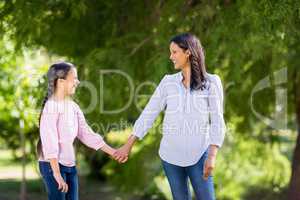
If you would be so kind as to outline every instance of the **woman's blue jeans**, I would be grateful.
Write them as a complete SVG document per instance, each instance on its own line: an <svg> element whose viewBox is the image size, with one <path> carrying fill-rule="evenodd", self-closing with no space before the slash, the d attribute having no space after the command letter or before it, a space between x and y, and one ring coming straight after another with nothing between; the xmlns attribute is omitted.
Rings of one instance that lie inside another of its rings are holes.
<svg viewBox="0 0 300 200"><path fill-rule="evenodd" d="M43 179L44 185L45 183L46 190L48 194L48 200L78 200L78 179L76 167L69 167L59 164L61 174L68 186L68 192L64 193L59 190L58 189L58 185L53 175L53 171L52 170L49 162L39 161L39 169Z"/></svg>
<svg viewBox="0 0 300 200"><path fill-rule="evenodd" d="M207 152L205 152L198 162L191 166L186 167L182 167L168 163L162 160L163 168L168 180L171 189L172 195L174 200L191 200L191 194L189 190L188 183L188 178L190 179L192 186L194 190L196 199L199 200L215 200L214 188L213 179L210 175L207 180L202 179L204 163L207 157Z"/></svg>

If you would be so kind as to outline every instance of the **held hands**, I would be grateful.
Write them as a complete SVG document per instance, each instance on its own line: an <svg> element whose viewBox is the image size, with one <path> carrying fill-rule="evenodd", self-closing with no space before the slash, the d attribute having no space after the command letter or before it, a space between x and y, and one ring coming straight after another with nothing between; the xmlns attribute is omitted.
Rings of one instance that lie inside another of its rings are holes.
<svg viewBox="0 0 300 200"><path fill-rule="evenodd" d="M128 139L126 144L125 144L114 152L113 157L114 159L120 163L125 163L128 159L128 157L134 144L137 139L138 138L134 135L131 135Z"/></svg>
<svg viewBox="0 0 300 200"><path fill-rule="evenodd" d="M122 147L118 149L113 148L110 146L106 144L100 149L103 151L112 157L112 158L120 163L125 163L127 161L129 152L128 153L125 147L125 145Z"/></svg>
<svg viewBox="0 0 300 200"><path fill-rule="evenodd" d="M58 190L62 190L60 191L65 193L68 192L68 186L64 180L60 173L53 173L53 175L58 185Z"/></svg>
<svg viewBox="0 0 300 200"><path fill-rule="evenodd" d="M125 144L121 147L117 149L115 153L113 154L113 158L120 163L124 163L128 160L128 156L129 156L131 150L131 146L127 143Z"/></svg>

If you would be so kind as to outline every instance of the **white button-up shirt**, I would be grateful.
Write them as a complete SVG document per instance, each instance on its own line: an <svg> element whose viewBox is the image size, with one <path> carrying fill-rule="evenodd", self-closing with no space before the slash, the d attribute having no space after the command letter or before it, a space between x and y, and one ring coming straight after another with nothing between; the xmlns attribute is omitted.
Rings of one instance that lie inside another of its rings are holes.
<svg viewBox="0 0 300 200"><path fill-rule="evenodd" d="M161 111L165 111L163 123L163 136L160 144L159 153L161 159L169 163L180 166L190 166L197 163L210 144L221 146L223 142L226 128L223 117L223 88L219 76L206 73L207 85L206 89L200 90L191 90L185 87L182 82L183 78L182 72L170 75L165 75L161 81L141 114L135 123L133 129L133 135L141 139L147 134L148 129L152 127L154 121Z"/></svg>

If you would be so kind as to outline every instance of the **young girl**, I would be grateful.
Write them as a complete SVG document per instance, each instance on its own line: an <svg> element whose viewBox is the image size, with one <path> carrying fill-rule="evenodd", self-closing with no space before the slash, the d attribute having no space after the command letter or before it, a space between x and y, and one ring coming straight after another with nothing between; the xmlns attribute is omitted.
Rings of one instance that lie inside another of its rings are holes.
<svg viewBox="0 0 300 200"><path fill-rule="evenodd" d="M163 136L160 145L159 154L162 161L162 165L168 180L174 200L191 200L191 196L188 185L188 179L190 179L197 200L215 200L213 181L211 174L215 165L215 161L218 149L223 143L225 131L225 125L223 117L223 93L222 84L219 76L207 73L205 67L205 62L204 51L198 38L191 34L181 34L171 39L170 46L170 58L174 64L175 69L180 70L178 73L164 76L145 108L135 123L133 130L133 134L129 137L128 142L115 153L116 159L120 162L125 162L130 151L137 138L141 139L146 135L148 130L152 125L159 113L164 110L165 112L163 124Z"/></svg>
<svg viewBox="0 0 300 200"><path fill-rule="evenodd" d="M61 200L65 199L70 200L78 200L78 178L75 163L75 158L73 144L75 138L77 138L83 143L89 147L98 150L100 149L109 155L113 156L115 150L105 143L103 139L100 135L93 132L86 122L83 113L75 102L71 98L80 82L77 77L77 72L75 66L70 63L63 62L52 65L48 71L47 75L48 79L48 89L47 94L43 102L42 110L40 116L39 122L40 128L40 139L38 143L39 163L39 169L46 187L49 200Z"/></svg>

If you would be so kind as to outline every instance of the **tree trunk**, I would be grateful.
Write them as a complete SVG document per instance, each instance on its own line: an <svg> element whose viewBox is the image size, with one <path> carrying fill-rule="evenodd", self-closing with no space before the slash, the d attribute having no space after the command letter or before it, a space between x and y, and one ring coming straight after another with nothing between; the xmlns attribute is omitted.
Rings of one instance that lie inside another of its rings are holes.
<svg viewBox="0 0 300 200"><path fill-rule="evenodd" d="M20 200L25 200L27 199L26 184L26 148L25 144L24 127L24 121L22 120L20 120L20 137L21 141L22 157L22 178L20 192Z"/></svg>
<svg viewBox="0 0 300 200"><path fill-rule="evenodd" d="M294 89L295 98L296 118L296 122L298 134L296 142L296 144L293 156L292 165L292 172L289 189L288 194L288 200L300 200L300 93L299 89L300 85L300 73L295 72L295 84L293 89Z"/></svg>

